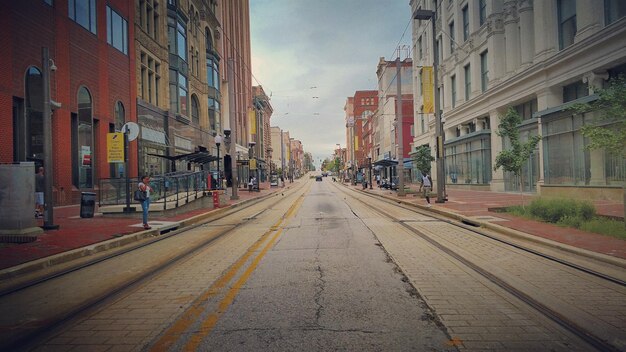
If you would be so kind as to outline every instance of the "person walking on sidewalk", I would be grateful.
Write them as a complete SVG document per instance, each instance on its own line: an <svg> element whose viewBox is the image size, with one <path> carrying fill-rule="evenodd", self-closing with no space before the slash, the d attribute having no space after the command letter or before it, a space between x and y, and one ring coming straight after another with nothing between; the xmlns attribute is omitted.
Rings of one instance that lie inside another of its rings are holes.
<svg viewBox="0 0 626 352"><path fill-rule="evenodd" d="M145 200L142 201L141 204L143 212L143 216L142 217L144 229L151 229L148 223L148 215L150 204L150 193L152 189L149 183L150 181L150 176L144 175L141 180L138 186L139 190L143 191L146 195Z"/></svg>
<svg viewBox="0 0 626 352"><path fill-rule="evenodd" d="M421 191L427 202L427 207L431 207L430 200L430 192L432 188L432 180L430 176L427 172L422 171L422 179L419 190Z"/></svg>
<svg viewBox="0 0 626 352"><path fill-rule="evenodd" d="M44 208L44 190L45 186L44 167L39 167L36 175L35 176L35 218L43 218Z"/></svg>

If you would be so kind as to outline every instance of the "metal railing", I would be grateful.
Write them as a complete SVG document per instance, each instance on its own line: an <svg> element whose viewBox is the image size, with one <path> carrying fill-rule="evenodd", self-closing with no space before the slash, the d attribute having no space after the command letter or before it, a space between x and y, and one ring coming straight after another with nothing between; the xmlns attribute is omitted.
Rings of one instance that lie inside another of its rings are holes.
<svg viewBox="0 0 626 352"><path fill-rule="evenodd" d="M189 202L190 198L197 199L199 194L211 190L208 181L209 170L203 171L189 172L185 171L151 176L150 185L152 189L150 193L151 207L162 204L163 210L167 209L168 205L178 207L184 199L184 204ZM124 178L112 178L108 179L100 179L99 184L99 193L98 202L99 206L120 205L126 205L126 182ZM139 180L135 179L131 179L130 191L131 193L131 203L139 203L133 199L133 193L138 187Z"/></svg>

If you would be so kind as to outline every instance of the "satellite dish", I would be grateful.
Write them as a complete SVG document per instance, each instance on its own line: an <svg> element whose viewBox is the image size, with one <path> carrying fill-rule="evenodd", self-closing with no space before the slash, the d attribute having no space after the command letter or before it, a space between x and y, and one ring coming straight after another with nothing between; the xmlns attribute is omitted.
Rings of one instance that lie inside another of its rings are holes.
<svg viewBox="0 0 626 352"><path fill-rule="evenodd" d="M136 123L132 122L128 122L122 126L121 132L124 133L128 133L128 141L132 141L136 139L138 137L139 133L139 127Z"/></svg>

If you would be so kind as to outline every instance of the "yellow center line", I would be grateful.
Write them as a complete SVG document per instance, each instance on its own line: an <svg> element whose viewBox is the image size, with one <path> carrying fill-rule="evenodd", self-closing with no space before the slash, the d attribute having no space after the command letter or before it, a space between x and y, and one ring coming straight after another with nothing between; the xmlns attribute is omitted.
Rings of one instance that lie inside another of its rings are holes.
<svg viewBox="0 0 626 352"><path fill-rule="evenodd" d="M222 313L226 310L236 295L240 288L247 280L265 254L271 247L282 231L281 224L293 215L301 203L304 195L301 195L297 201L292 205L282 218L277 221L254 245L250 247L242 257L222 276L206 291L201 295L161 337L150 349L150 351L165 351L172 347L184 332L187 331L203 312L208 298L215 295L231 281L252 255L272 233L277 232L274 236L257 257L253 261L251 265L219 304L218 310L219 314L212 313L202 327L201 332L210 324L206 323L215 315L215 320L207 330L207 334L217 322ZM204 336L202 334L200 341Z"/></svg>
<svg viewBox="0 0 626 352"><path fill-rule="evenodd" d="M202 324L200 328L190 339L184 349L184 351L197 351L200 344L205 337L210 333L217 323L219 319L226 311L235 298L240 289L247 281L257 267L261 260L273 245L282 232L281 228L274 236L261 252L227 293L224 298L219 304L217 310L209 315Z"/></svg>

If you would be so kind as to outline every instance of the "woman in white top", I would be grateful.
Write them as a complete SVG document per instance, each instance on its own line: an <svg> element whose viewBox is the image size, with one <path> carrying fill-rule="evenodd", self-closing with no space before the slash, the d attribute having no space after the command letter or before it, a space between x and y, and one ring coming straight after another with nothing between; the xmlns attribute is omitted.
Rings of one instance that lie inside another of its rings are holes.
<svg viewBox="0 0 626 352"><path fill-rule="evenodd" d="M151 186L149 185L150 177L146 175L142 177L142 180L138 186L139 190L146 192L146 199L141 202L143 213L143 217L142 217L144 229L151 229L148 223L148 214L150 203L150 193L152 190Z"/></svg>

